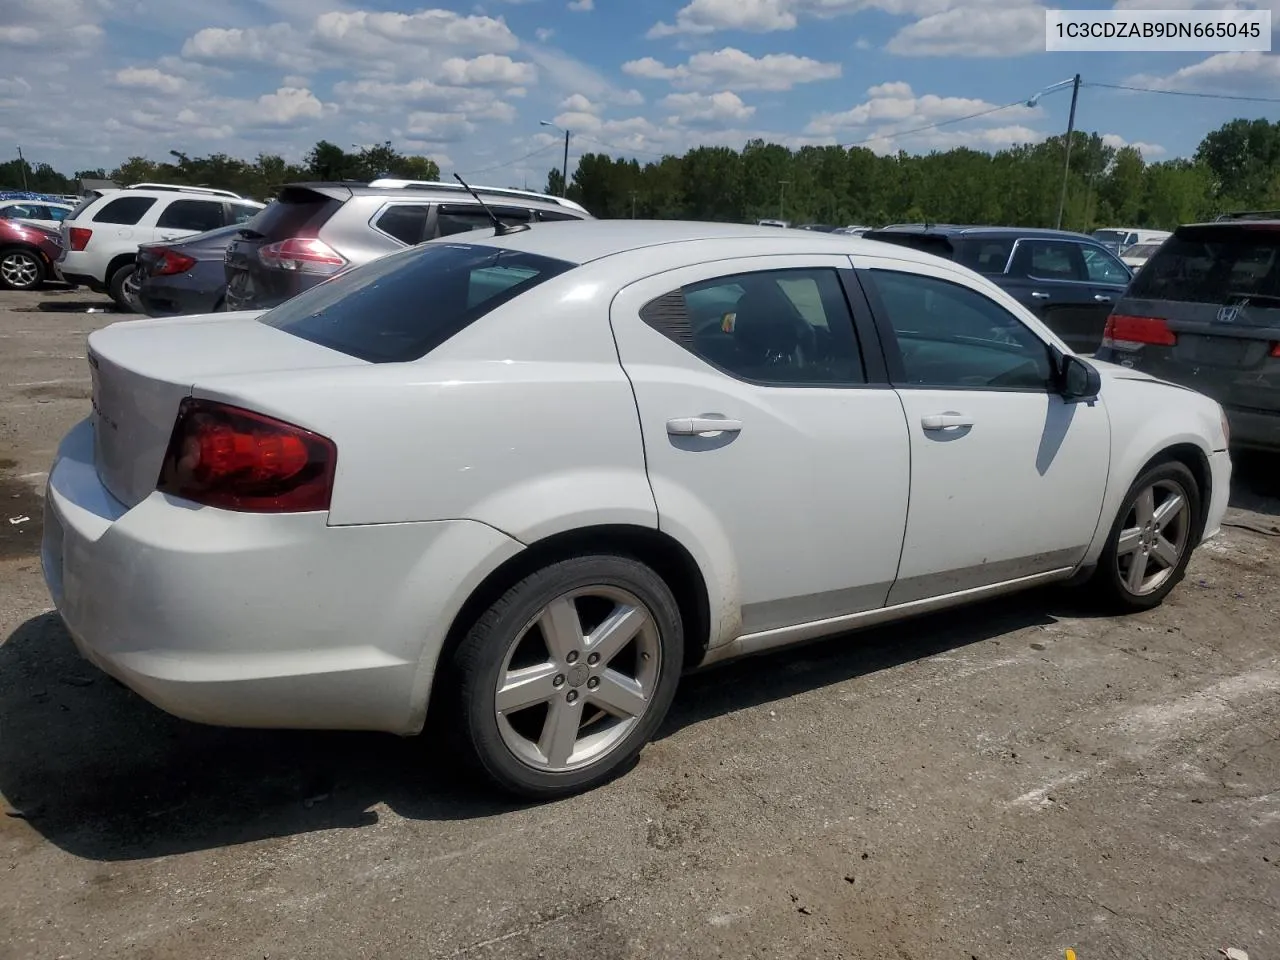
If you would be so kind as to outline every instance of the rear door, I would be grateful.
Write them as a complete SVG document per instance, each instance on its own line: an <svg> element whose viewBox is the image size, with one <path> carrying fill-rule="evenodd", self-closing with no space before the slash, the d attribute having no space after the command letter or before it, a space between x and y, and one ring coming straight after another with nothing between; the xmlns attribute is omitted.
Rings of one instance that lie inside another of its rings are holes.
<svg viewBox="0 0 1280 960"><path fill-rule="evenodd" d="M1081 243L1079 245L1091 294L1103 327L1115 303L1122 298L1132 278L1132 271L1128 266L1100 245Z"/></svg>
<svg viewBox="0 0 1280 960"><path fill-rule="evenodd" d="M1095 350L1100 343L1106 317L1112 305L1096 300L1094 290L1089 282L1080 244L1070 240L1051 238L1021 238L1016 243L1009 270L1000 285L1035 314L1074 350L1087 353Z"/></svg>
<svg viewBox="0 0 1280 960"><path fill-rule="evenodd" d="M1135 278L1126 295L1117 306L1107 358L1205 393L1225 406L1233 423L1233 440L1249 440L1245 429L1235 429L1237 420L1246 429L1256 418L1280 415L1280 224L1241 222L1182 227L1160 247Z"/></svg>

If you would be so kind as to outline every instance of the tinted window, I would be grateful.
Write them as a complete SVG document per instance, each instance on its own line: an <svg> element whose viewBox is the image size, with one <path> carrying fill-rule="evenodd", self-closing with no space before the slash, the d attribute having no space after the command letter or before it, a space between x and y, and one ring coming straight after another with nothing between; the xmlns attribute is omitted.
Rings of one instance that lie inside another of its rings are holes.
<svg viewBox="0 0 1280 960"><path fill-rule="evenodd" d="M1182 228L1163 244L1139 272L1128 290L1129 297L1222 304L1234 296L1280 296L1280 231L1273 227L1218 227Z"/></svg>
<svg viewBox="0 0 1280 960"><path fill-rule="evenodd" d="M642 311L642 318L704 360L730 374L751 381L772 384L841 384L866 381L849 308L835 270L769 270L729 276L694 284L649 303Z"/></svg>
<svg viewBox="0 0 1280 960"><path fill-rule="evenodd" d="M553 211L537 210L537 216L539 220L548 222L581 220L582 216Z"/></svg>
<svg viewBox="0 0 1280 960"><path fill-rule="evenodd" d="M259 321L299 337L371 362L402 362L420 358L492 309L541 283L574 267L571 263L521 252L452 243L415 247L383 257L339 275L304 292L266 313Z"/></svg>
<svg viewBox="0 0 1280 960"><path fill-rule="evenodd" d="M246 223L258 214L262 208L233 202L229 204L230 214L230 223L235 224Z"/></svg>
<svg viewBox="0 0 1280 960"><path fill-rule="evenodd" d="M157 221L157 227L204 232L225 225L225 216L222 202L216 202L200 200L178 200L171 203L161 213Z"/></svg>
<svg viewBox="0 0 1280 960"><path fill-rule="evenodd" d="M991 299L962 285L930 277L884 270L866 272L897 338L903 369L903 385L968 388L1048 390L1052 373L1048 347L1017 318Z"/></svg>
<svg viewBox="0 0 1280 960"><path fill-rule="evenodd" d="M478 206L441 205L438 211L436 235L442 237L467 232L472 230L492 228L492 222L484 211ZM504 222L529 222L530 212L526 209L496 207L490 206L495 215Z"/></svg>
<svg viewBox="0 0 1280 960"><path fill-rule="evenodd" d="M66 219L70 211L62 207L48 207L48 219L60 222Z"/></svg>
<svg viewBox="0 0 1280 960"><path fill-rule="evenodd" d="M1003 274L1013 251L1014 238L972 238L963 240L958 251L957 260L966 266L978 272L986 274Z"/></svg>
<svg viewBox="0 0 1280 960"><path fill-rule="evenodd" d="M396 205L389 208L374 223L381 230L405 245L413 245L423 241L429 207L425 205Z"/></svg>
<svg viewBox="0 0 1280 960"><path fill-rule="evenodd" d="M0 210L0 214L10 219L28 219L39 218L42 216L37 212L38 208L32 205L22 204L17 204L8 206Z"/></svg>
<svg viewBox="0 0 1280 960"><path fill-rule="evenodd" d="M305 188L283 188L277 200L253 217L247 228L272 242L293 237L316 237L321 226L343 205L341 201Z"/></svg>
<svg viewBox="0 0 1280 960"><path fill-rule="evenodd" d="M866 239L874 240L912 248L948 259L955 257L955 250L952 244L946 237L928 234L887 231L869 231L862 236Z"/></svg>
<svg viewBox="0 0 1280 960"><path fill-rule="evenodd" d="M126 225L136 225L142 217L156 203L154 198L139 196L122 196L109 200L92 218L92 222Z"/></svg>
<svg viewBox="0 0 1280 960"><path fill-rule="evenodd" d="M1036 240L1021 240L1018 245L1014 263L1016 272L1040 279L1051 280L1086 280L1079 244L1068 241Z"/></svg>
<svg viewBox="0 0 1280 960"><path fill-rule="evenodd" d="M1092 282L1116 285L1126 285L1130 279L1130 274L1125 265L1105 250L1098 247L1082 245L1080 247L1088 280Z"/></svg>

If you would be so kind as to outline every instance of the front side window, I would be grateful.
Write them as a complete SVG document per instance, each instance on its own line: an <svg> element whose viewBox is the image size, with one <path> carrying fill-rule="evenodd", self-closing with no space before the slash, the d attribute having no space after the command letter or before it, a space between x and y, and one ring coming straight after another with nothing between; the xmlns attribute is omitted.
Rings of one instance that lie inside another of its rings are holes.
<svg viewBox="0 0 1280 960"><path fill-rule="evenodd" d="M851 315L837 271L829 269L792 269L736 274L685 286L646 305L640 313L643 319L708 363L739 379L770 385L812 385L865 383L865 375Z"/></svg>
<svg viewBox="0 0 1280 960"><path fill-rule="evenodd" d="M225 224L223 203L203 200L178 200L171 203L161 213L157 221L157 228L180 229L201 233L218 228Z"/></svg>
<svg viewBox="0 0 1280 960"><path fill-rule="evenodd" d="M1126 285L1130 279L1130 273L1123 263L1102 248L1081 245L1081 250L1088 279L1092 282L1116 285Z"/></svg>
<svg viewBox="0 0 1280 960"><path fill-rule="evenodd" d="M1052 368L1048 346L1008 310L986 296L963 285L923 275L878 269L865 272L896 337L902 364L901 386L983 389L1049 390L1052 383Z"/></svg>
<svg viewBox="0 0 1280 960"><path fill-rule="evenodd" d="M140 196L121 196L109 200L92 218L93 222L133 226L137 224L145 213L155 204L155 198Z"/></svg>
<svg viewBox="0 0 1280 960"><path fill-rule="evenodd" d="M527 253L459 243L432 243L403 250L351 269L307 290L262 315L260 322L318 344L370 362L403 362L417 360L487 313L538 285L573 268L573 263Z"/></svg>
<svg viewBox="0 0 1280 960"><path fill-rule="evenodd" d="M1021 240L1015 255L1015 272L1037 279L1067 281L1082 281L1086 279L1083 262L1078 244L1067 241L1039 240Z"/></svg>

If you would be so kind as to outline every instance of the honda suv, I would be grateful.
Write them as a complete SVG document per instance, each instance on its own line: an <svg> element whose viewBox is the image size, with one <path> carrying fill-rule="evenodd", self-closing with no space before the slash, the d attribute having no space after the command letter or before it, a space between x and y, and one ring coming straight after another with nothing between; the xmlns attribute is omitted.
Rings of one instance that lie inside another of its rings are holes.
<svg viewBox="0 0 1280 960"><path fill-rule="evenodd" d="M243 227L227 248L225 260L227 311L271 308L333 275L388 254L428 240L493 226L488 214L467 190L458 184L385 179L369 183L327 182L303 183L284 186L271 208ZM504 223L594 219L582 206L562 198L522 190L474 187L486 207Z"/></svg>
<svg viewBox="0 0 1280 960"><path fill-rule="evenodd" d="M1103 343L1095 358L1126 366L1194 389L1217 400L1226 410L1234 446L1280 450L1280 218L1255 220L1240 214L1234 218L1178 227L1139 271L1129 289L1107 321Z"/></svg>
<svg viewBox="0 0 1280 960"><path fill-rule="evenodd" d="M148 183L109 191L85 200L60 224L64 251L58 266L66 281L109 294L120 308L127 311L138 309L135 289L129 285L140 244L177 239L249 220L263 209L263 204L243 198L229 191L174 185Z"/></svg>

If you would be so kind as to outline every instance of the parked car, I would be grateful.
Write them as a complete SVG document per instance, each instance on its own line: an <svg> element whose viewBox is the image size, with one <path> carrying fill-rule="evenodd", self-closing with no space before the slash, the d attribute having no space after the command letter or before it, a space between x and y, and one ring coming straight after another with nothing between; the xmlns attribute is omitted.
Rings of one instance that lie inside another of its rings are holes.
<svg viewBox="0 0 1280 960"><path fill-rule="evenodd" d="M1120 258L1135 274L1150 258L1160 246L1162 241L1147 243L1138 243L1125 248Z"/></svg>
<svg viewBox="0 0 1280 960"><path fill-rule="evenodd" d="M810 223L799 225L798 229L820 232L831 233L836 232L838 228L835 225Z"/></svg>
<svg viewBox="0 0 1280 960"><path fill-rule="evenodd" d="M113 323L87 338L94 413L63 439L48 480L42 554L45 580L77 646L88 659L165 710L203 723L419 732L430 706L496 783L520 794L547 798L595 785L625 768L659 727L685 669L1039 585L1083 581L1112 609L1141 611L1158 605L1181 578L1194 546L1220 529L1232 470L1219 404L1136 371L1083 360L1011 296L973 271L927 254L853 238L744 225L619 220L537 224L521 232L454 235L366 263L261 315L220 314L195 322Z"/></svg>
<svg viewBox="0 0 1280 960"><path fill-rule="evenodd" d="M138 249L136 269L124 285L125 294L135 309L154 317L209 313L223 309L226 288L224 259L227 246L242 227L234 224L171 242L140 245Z"/></svg>
<svg viewBox="0 0 1280 960"><path fill-rule="evenodd" d="M1127 227L1113 227L1095 230L1092 235L1094 239L1103 244L1106 248L1119 255L1133 245L1141 243L1161 243L1170 236L1170 232L1166 231Z"/></svg>
<svg viewBox="0 0 1280 960"><path fill-rule="evenodd" d="M782 219L761 219L757 221L757 226L765 226L773 228L790 228L790 222Z"/></svg>
<svg viewBox="0 0 1280 960"><path fill-rule="evenodd" d="M460 184L383 179L365 185L346 183L301 183L284 187L270 210L243 229L229 244L225 264L227 309L234 310L271 308L340 272L431 239L492 227L488 215ZM526 223L592 219L580 205L560 197L528 191L476 186L479 196L504 223Z"/></svg>
<svg viewBox="0 0 1280 960"><path fill-rule="evenodd" d="M46 201L6 200L0 202L0 219L16 220L57 231L61 222L75 209L71 205Z"/></svg>
<svg viewBox="0 0 1280 960"><path fill-rule="evenodd" d="M1227 220L1180 226L1142 268L1108 320L1099 358L1200 391L1223 404L1230 422L1232 443L1236 446L1280 450L1280 220Z"/></svg>
<svg viewBox="0 0 1280 960"><path fill-rule="evenodd" d="M869 226L861 225L847 225L847 226L836 228L833 232L841 235L862 236L874 228Z"/></svg>
<svg viewBox="0 0 1280 960"><path fill-rule="evenodd" d="M264 208L262 204L246 200L229 191L184 186L147 183L109 191L86 199L61 225L64 250L59 269L69 281L109 295L123 311L134 307L123 286L134 271L139 244L170 241L249 220Z"/></svg>
<svg viewBox="0 0 1280 960"><path fill-rule="evenodd" d="M1115 301L1122 295L1132 277L1130 269L1097 241L1082 234L1044 229L980 226L902 224L866 232L863 237L907 246L946 257L984 274L1016 298L1076 351L1091 352L1099 346L1106 319Z"/></svg>
<svg viewBox="0 0 1280 960"><path fill-rule="evenodd" d="M19 290L34 290L50 279L59 279L56 263L62 251L60 239L56 233L48 229L16 220L0 218L0 288Z"/></svg>

